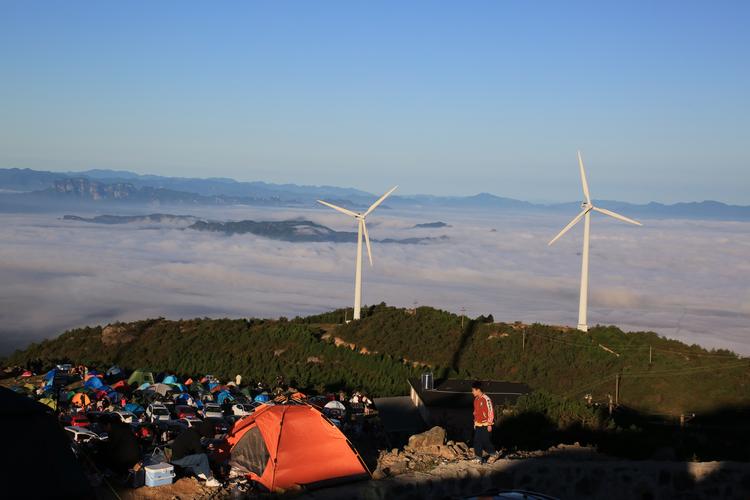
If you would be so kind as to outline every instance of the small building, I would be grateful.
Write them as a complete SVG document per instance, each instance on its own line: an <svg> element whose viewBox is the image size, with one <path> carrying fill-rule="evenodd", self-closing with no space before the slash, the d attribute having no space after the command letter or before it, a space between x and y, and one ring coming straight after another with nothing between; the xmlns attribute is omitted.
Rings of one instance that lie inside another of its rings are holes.
<svg viewBox="0 0 750 500"><path fill-rule="evenodd" d="M472 380L447 379L433 382L429 378L426 384L424 379L411 378L408 380L410 387L410 399L419 412L423 420L429 427L437 425L445 428L451 439L466 441L470 439L473 427L473 397L471 391ZM496 416L504 408L515 405L518 397L531 392L530 386L522 383L497 381L483 381L483 390L491 399L495 406Z"/></svg>

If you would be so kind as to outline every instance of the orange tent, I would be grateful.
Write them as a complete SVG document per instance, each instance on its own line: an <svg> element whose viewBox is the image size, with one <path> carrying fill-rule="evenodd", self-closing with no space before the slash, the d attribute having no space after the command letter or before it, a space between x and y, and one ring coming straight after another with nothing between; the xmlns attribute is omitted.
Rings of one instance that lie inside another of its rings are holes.
<svg viewBox="0 0 750 500"><path fill-rule="evenodd" d="M273 492L298 487L313 488L340 482L370 478L370 473L357 452L338 428L317 410L308 405L262 405L254 413L236 422L227 439L230 450L230 464L249 478L261 484Z"/></svg>
<svg viewBox="0 0 750 500"><path fill-rule="evenodd" d="M73 396L71 400L72 404L83 407L88 406L91 402L90 397L86 393L80 392L82 393L77 393Z"/></svg>

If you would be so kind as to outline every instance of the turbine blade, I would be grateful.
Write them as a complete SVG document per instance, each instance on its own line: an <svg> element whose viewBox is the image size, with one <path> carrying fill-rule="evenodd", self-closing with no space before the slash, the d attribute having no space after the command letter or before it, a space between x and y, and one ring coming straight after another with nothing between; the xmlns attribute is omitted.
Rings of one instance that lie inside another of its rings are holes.
<svg viewBox="0 0 750 500"><path fill-rule="evenodd" d="M561 237L577 223L581 220L582 217L588 213L590 209L587 209L578 214L575 218L558 233L547 245L551 245Z"/></svg>
<svg viewBox="0 0 750 500"><path fill-rule="evenodd" d="M363 218L361 221L363 227L363 231L365 239L368 254L369 260L371 267L373 264L372 254L371 251L371 247L368 233L365 220Z"/></svg>
<svg viewBox="0 0 750 500"><path fill-rule="evenodd" d="M587 203L591 204L591 199L588 185L586 176L583 162L580 150L578 152L578 159L579 165L582 184L583 192Z"/></svg>
<svg viewBox="0 0 750 500"><path fill-rule="evenodd" d="M642 223L635 220L621 215L609 210L597 207L593 207L593 210L609 216L622 221L632 224L642 226Z"/></svg>
<svg viewBox="0 0 750 500"><path fill-rule="evenodd" d="M396 190L398 186L395 186L378 199L377 201L373 203L363 215L364 218L368 215L387 198L392 192Z"/></svg>
<svg viewBox="0 0 750 500"><path fill-rule="evenodd" d="M359 215L354 212L349 210L332 204L325 201L319 200L316 201L321 204L322 204L342 213L356 218Z"/></svg>

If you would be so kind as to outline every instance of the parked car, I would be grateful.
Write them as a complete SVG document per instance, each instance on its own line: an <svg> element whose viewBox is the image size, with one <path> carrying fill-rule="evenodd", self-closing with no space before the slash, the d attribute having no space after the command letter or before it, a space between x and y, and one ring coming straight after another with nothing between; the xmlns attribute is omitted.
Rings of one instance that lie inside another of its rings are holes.
<svg viewBox="0 0 750 500"><path fill-rule="evenodd" d="M175 405L175 416L180 419L187 417L193 417L198 418L197 412L195 408L187 405Z"/></svg>
<svg viewBox="0 0 750 500"><path fill-rule="evenodd" d="M86 428L75 426L66 426L65 431L69 438L75 442L81 444L86 443L93 440L98 440L102 439L99 435Z"/></svg>
<svg viewBox="0 0 750 500"><path fill-rule="evenodd" d="M223 412L220 405L212 403L206 403L202 411L203 418L223 418Z"/></svg>
<svg viewBox="0 0 750 500"><path fill-rule="evenodd" d="M159 420L170 420L171 416L169 410L164 404L160 403L152 403L147 407L146 412L147 419L152 422Z"/></svg>
<svg viewBox="0 0 750 500"><path fill-rule="evenodd" d="M133 424L131 423L137 423L138 419L134 413L128 411L122 410L115 410L112 414L118 416L123 423Z"/></svg>

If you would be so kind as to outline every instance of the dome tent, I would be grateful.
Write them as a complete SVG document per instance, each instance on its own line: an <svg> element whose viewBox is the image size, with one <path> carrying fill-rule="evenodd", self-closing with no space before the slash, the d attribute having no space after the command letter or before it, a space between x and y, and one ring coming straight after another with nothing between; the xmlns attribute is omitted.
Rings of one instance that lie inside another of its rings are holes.
<svg viewBox="0 0 750 500"><path fill-rule="evenodd" d="M344 435L318 411L309 405L262 405L253 414L236 422L227 439L232 467L269 490L275 492L297 487L313 488L343 482L370 478L369 472L359 455Z"/></svg>
<svg viewBox="0 0 750 500"><path fill-rule="evenodd" d="M128 385L135 385L139 386L146 382L150 384L155 384L154 378L152 373L144 370L139 369L134 371L128 379Z"/></svg>

